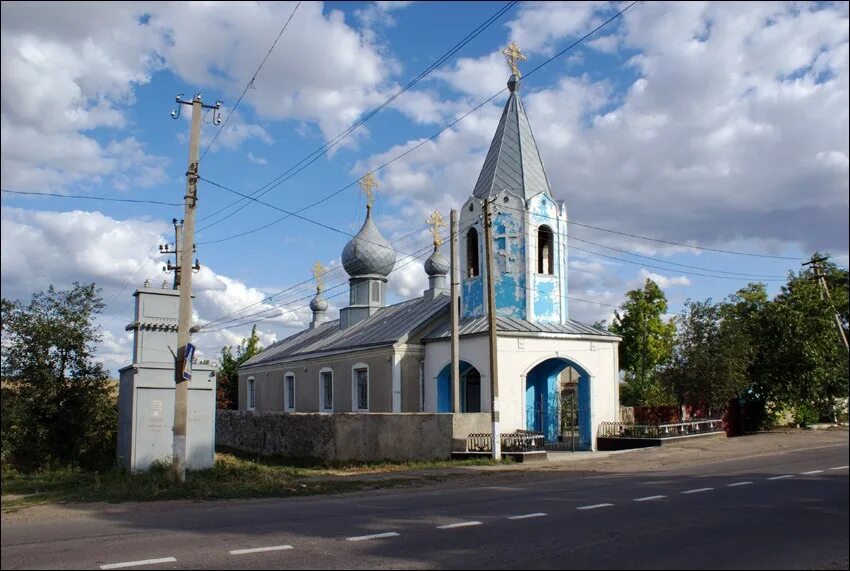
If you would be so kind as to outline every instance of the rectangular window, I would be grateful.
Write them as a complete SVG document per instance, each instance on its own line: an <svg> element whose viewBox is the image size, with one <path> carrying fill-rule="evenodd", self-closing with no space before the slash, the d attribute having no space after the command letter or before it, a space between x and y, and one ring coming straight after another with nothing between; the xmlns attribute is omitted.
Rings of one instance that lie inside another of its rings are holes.
<svg viewBox="0 0 850 571"><path fill-rule="evenodd" d="M381 298L380 293L380 282L373 282L371 286L372 292L372 302L380 302Z"/></svg>
<svg viewBox="0 0 850 571"><path fill-rule="evenodd" d="M252 410L255 409L255 379L251 378L247 380L248 392L248 409Z"/></svg>
<svg viewBox="0 0 850 571"><path fill-rule="evenodd" d="M284 405L287 410L293 411L295 408L295 380L294 375L286 375L285 378L285 400Z"/></svg>
<svg viewBox="0 0 850 571"><path fill-rule="evenodd" d="M322 409L326 411L333 411L333 376L331 372L321 372L321 379L322 403Z"/></svg>
<svg viewBox="0 0 850 571"><path fill-rule="evenodd" d="M355 371L356 379L356 388L357 406L358 410L368 410L368 371L365 369L358 369Z"/></svg>

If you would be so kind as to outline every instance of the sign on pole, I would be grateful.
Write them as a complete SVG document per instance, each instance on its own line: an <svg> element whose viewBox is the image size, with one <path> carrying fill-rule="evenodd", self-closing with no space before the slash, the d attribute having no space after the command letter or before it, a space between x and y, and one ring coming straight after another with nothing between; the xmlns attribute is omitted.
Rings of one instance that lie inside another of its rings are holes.
<svg viewBox="0 0 850 571"><path fill-rule="evenodd" d="M192 362L194 357L195 347L192 343L187 343L186 345L184 365L183 368L183 379L187 381L191 380L192 372Z"/></svg>

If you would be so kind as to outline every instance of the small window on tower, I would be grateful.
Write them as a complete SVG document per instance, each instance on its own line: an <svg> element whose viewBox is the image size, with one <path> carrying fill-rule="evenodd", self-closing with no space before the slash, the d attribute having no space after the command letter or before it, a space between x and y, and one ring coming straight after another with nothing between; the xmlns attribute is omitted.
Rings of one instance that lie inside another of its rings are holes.
<svg viewBox="0 0 850 571"><path fill-rule="evenodd" d="M371 287L371 298L373 302L380 302L381 298L380 287L380 282L372 282Z"/></svg>
<svg viewBox="0 0 850 571"><path fill-rule="evenodd" d="M553 232L547 225L541 225L538 230L537 272L543 274L554 274L554 261Z"/></svg>
<svg viewBox="0 0 850 571"><path fill-rule="evenodd" d="M467 277L469 278L477 276L480 274L479 267L479 257L478 234L475 228L470 228L466 235L467 271Z"/></svg>

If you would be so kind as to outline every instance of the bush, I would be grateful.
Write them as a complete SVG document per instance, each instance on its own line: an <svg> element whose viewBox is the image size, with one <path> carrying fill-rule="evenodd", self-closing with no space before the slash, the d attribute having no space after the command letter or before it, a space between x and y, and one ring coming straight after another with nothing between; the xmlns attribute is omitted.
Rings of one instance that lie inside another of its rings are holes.
<svg viewBox="0 0 850 571"><path fill-rule="evenodd" d="M803 403L797 406L794 415L795 422L800 426L809 426L820 421L820 414L817 408L811 405Z"/></svg>

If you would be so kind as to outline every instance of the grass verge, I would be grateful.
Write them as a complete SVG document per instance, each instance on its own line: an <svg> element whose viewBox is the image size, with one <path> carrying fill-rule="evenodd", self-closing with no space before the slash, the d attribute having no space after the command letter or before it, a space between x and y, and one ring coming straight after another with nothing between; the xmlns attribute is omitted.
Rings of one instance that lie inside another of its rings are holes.
<svg viewBox="0 0 850 571"><path fill-rule="evenodd" d="M452 475L442 472L427 472L434 469L494 464L490 459L474 459L454 461L383 462L379 463L324 463L299 461L283 458L268 458L232 453L217 453L213 469L188 472L185 484L177 485L170 483L165 465L155 465L149 473L131 474L117 468L106 472L88 472L67 468L24 474L4 467L2 474L2 494L7 497L2 504L3 513L45 503L106 501L113 502L189 499L199 500L245 498L282 497L349 492L358 490L410 486L447 479ZM417 474L393 477L392 472L415 471ZM356 478L368 474L380 475L364 479Z"/></svg>

